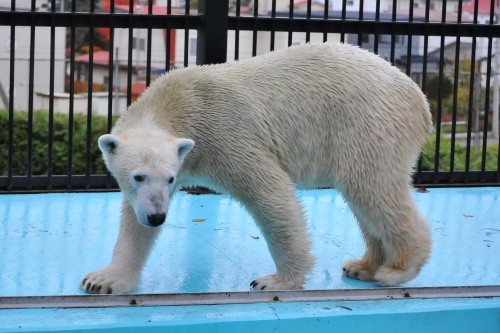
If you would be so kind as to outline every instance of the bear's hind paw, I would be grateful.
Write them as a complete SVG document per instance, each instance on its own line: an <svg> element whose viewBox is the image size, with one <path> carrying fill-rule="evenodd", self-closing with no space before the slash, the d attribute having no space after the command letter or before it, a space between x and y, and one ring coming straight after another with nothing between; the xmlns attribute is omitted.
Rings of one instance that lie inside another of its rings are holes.
<svg viewBox="0 0 500 333"><path fill-rule="evenodd" d="M369 264L364 260L350 260L344 264L343 271L344 275L350 278L363 281L374 281L374 272L370 268Z"/></svg>
<svg viewBox="0 0 500 333"><path fill-rule="evenodd" d="M294 281L286 280L280 277L276 274L272 274L264 277L259 278L251 282L250 286L251 286L254 291L265 291L270 290L274 291L279 290L294 290L303 289L302 284L297 283Z"/></svg>
<svg viewBox="0 0 500 333"><path fill-rule="evenodd" d="M380 286L396 286L413 279L418 275L419 271L413 267L405 270L393 267L387 266L381 266L377 271L374 278Z"/></svg>

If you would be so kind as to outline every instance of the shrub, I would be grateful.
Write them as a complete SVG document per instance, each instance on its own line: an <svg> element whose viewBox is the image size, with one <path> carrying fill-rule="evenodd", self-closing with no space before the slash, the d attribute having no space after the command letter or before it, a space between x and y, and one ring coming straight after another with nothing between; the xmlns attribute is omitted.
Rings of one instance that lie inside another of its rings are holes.
<svg viewBox="0 0 500 333"><path fill-rule="evenodd" d="M37 111L33 113L32 130L32 175L47 175L50 169L53 175L69 173L70 169L72 174L85 174L87 170L87 157L89 157L89 174L104 174L106 169L97 145L97 138L108 131L108 121L106 116L92 116L90 139L90 150L87 154L87 116L83 114L75 114L73 118L73 138L71 163L68 163L69 135L69 122L68 115L54 114L53 125L52 163L49 167L48 145L49 139L49 114L45 111ZM14 116L13 141L13 175L28 175L28 136L29 116L27 112L15 111ZM7 111L0 109L0 128L4 128L0 133L0 175L6 175L8 170L8 130L9 116ZM450 171L451 143L449 139L441 136L438 171ZM422 169L426 171L434 168L436 138L432 137L427 141L423 152ZM498 144L487 145L486 154L486 170L497 170ZM454 170L459 171L465 170L466 148L459 144L455 144ZM471 148L469 170L481 170L482 148Z"/></svg>
<svg viewBox="0 0 500 333"><path fill-rule="evenodd" d="M87 170L87 156L89 160L88 173L93 174L100 174L105 173L105 166L97 145L97 138L108 131L108 121L106 116L92 116L90 139L90 148L87 153L87 116L83 114L74 114L73 121L73 136L72 145L70 146L69 131L70 127L68 115L60 114L54 114L53 118L52 145L52 160L49 166L49 114L45 111L37 111L33 113L32 128L32 175L47 175L50 170L53 175L66 174L71 170L71 174L85 174ZM14 123L13 134L13 175L28 175L29 142L28 137L29 116L27 112L15 111L13 119ZM0 174L6 175L8 171L8 141L9 133L8 129L9 117L8 112L0 109L0 128L4 129L0 134L0 145L5 148L0 150ZM67 161L70 147L72 154L71 161Z"/></svg>
<svg viewBox="0 0 500 333"><path fill-rule="evenodd" d="M439 156L438 171L450 171L451 151L451 140L441 136L439 148ZM434 166L436 147L436 138L432 137L426 142L423 153L422 162L422 170L434 170ZM489 144L486 149L486 161L485 170L497 170L498 158L498 144ZM466 164L466 148L456 142L455 146L454 159L454 171L464 171ZM478 148L471 147L470 152L469 170L481 170L482 158L482 146Z"/></svg>

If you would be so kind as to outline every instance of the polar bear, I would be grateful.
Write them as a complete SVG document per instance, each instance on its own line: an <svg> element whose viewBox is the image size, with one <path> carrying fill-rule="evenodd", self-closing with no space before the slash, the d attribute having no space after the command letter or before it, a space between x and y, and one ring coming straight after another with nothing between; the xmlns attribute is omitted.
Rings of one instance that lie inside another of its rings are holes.
<svg viewBox="0 0 500 333"><path fill-rule="evenodd" d="M172 71L156 80L128 110L108 134L101 136L98 142L108 168L116 179L124 195L120 231L111 262L101 270L87 275L81 282L81 288L90 293L129 293L136 285L142 268L159 231L157 227L165 221L170 200L179 187L198 185L229 194L246 208L261 229L275 264L276 272L250 282L253 290L287 290L303 288L308 273L315 263L302 209L295 192L296 188L334 187L340 191L356 217L366 243L366 251L361 258L347 262L342 269L347 277L367 281L375 281L384 286L396 285L414 278L428 259L431 242L428 224L418 210L411 194L410 175L432 125L428 102L420 89L410 78L381 58L357 47L338 43L326 43L295 46L253 58L224 64L191 67Z"/></svg>

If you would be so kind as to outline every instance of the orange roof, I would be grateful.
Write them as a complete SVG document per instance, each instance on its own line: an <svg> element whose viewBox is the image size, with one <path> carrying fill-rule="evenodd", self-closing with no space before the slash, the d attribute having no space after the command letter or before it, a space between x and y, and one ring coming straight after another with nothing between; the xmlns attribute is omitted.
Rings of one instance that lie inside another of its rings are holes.
<svg viewBox="0 0 500 333"><path fill-rule="evenodd" d="M168 7L164 6L153 5L152 8L152 14L155 15L166 15L167 13L167 8ZM149 14L148 5L135 5L133 8L133 13L136 14ZM128 13L130 8L129 5L115 5L115 10L123 11L124 12ZM171 10L171 14L175 14L173 10Z"/></svg>
<svg viewBox="0 0 500 333"><path fill-rule="evenodd" d="M294 8L299 8L299 7L307 5L308 1L309 0L297 0L299 1L294 1ZM324 3L324 1L314 1L314 0L310 2L313 4L319 4L323 5Z"/></svg>
<svg viewBox="0 0 500 333"><path fill-rule="evenodd" d="M478 1L478 13L481 14L488 14L490 13L491 5L491 0L471 0L466 3L463 3L462 8L463 13L468 13L473 14L474 12L475 2ZM493 9L496 13L498 6L498 0L493 1L495 2Z"/></svg>
<svg viewBox="0 0 500 333"><path fill-rule="evenodd" d="M134 95L139 95L143 93L147 87L145 82L143 81L140 81L132 83L131 88L131 93ZM126 88L125 89L126 91Z"/></svg>
<svg viewBox="0 0 500 333"><path fill-rule="evenodd" d="M107 51L97 51L93 53L93 62L94 64L103 65L109 65L109 52ZM74 58L76 62L80 62L89 63L90 55L88 54L83 54Z"/></svg>

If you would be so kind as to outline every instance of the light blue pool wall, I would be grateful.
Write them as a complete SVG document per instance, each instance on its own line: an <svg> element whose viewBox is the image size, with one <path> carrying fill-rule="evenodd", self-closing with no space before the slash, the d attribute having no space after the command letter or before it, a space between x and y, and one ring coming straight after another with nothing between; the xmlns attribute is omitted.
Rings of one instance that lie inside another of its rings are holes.
<svg viewBox="0 0 500 333"><path fill-rule="evenodd" d="M500 297L486 298L375 300L315 302L280 302L248 304L90 308L65 308L0 310L0 332L242 332L330 332L347 330L361 332L500 332ZM111 257L119 226L121 193L67 193L0 195L0 296L67 295L84 295L78 286L84 274L108 264ZM168 219L145 267L135 293L174 293L250 291L249 283L255 278L274 271L274 266L262 234L246 211L238 203L223 195L207 195L195 196L180 192L172 202ZM413 192L417 204L429 222L433 238L432 256L419 276L401 287L477 286L499 286L500 280L500 187L479 188L432 188L426 193ZM356 221L339 192L332 190L297 191L305 211L317 261L309 276L306 289L332 289L375 288L375 284L356 281L343 277L341 268L344 261L362 255L364 246Z"/></svg>

